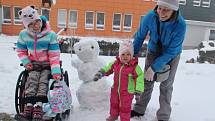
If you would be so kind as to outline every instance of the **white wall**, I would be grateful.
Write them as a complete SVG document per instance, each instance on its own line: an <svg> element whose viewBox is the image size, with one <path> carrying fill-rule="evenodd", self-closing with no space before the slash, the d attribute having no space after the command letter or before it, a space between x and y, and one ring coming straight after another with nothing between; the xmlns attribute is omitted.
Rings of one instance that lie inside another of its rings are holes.
<svg viewBox="0 0 215 121"><path fill-rule="evenodd" d="M201 41L208 40L209 38L209 30L211 29L215 29L215 23L206 22L192 21L187 20L186 22L187 26L187 31L185 36L185 40L183 44L183 46L185 49L190 48L195 48L199 45Z"/></svg>

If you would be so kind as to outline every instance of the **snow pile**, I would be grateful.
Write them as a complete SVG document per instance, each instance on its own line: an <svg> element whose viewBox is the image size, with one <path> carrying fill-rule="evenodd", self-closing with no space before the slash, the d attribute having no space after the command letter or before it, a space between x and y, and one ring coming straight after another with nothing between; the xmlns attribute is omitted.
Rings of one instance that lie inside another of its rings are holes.
<svg viewBox="0 0 215 121"><path fill-rule="evenodd" d="M187 59L192 58L196 58L198 54L198 50L184 50L181 55L180 63L179 64L175 79L174 86L173 96L171 104L172 104L172 110L171 121L215 121L214 109L215 105L215 98L214 94L215 90L214 86L215 84L215 65L203 63L203 64L196 63L192 64L185 63ZM12 115L16 114L14 103L15 91L16 83L18 76L23 69L24 68L19 66L20 62L17 56L17 54L13 49L14 43L19 38L16 36L10 36L0 35L0 75L1 79L0 90L0 113L4 112ZM79 79L77 69L71 66L71 60L77 60L78 58L76 54L73 54L72 59L70 54L62 53L61 55L62 65L63 69L68 71L69 75L70 87L72 93L74 110L71 112L70 121L104 121L109 114L109 109L108 109L102 111L90 110L81 109L76 96L76 93L82 83L83 82ZM155 83L155 87L153 91L151 99L148 106L144 117L131 119L131 121L156 121L156 112L159 107L159 83ZM106 64L114 60L116 57L106 56L99 56ZM108 85L111 85L113 81L113 77L112 75L104 79L108 81ZM139 63L142 68L144 68L145 60L144 58L139 58ZM96 107L101 107L104 105L98 101L98 103L90 102L95 104ZM94 93L95 95L102 96L100 93ZM94 91L89 89L88 92ZM90 86L95 87L93 84ZM102 80L99 81L102 82Z"/></svg>

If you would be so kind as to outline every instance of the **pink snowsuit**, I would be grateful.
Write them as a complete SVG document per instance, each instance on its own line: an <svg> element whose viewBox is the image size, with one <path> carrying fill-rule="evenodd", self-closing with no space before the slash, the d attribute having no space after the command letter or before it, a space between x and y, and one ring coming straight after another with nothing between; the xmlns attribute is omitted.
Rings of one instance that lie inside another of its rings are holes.
<svg viewBox="0 0 215 121"><path fill-rule="evenodd" d="M119 115L121 121L130 121L130 118L131 106L135 91L136 92L143 92L144 88L144 74L139 65L138 64L138 59L136 58L131 60L128 64L122 64L120 60L118 56L117 59L112 63L101 69L103 70L105 76L107 76L113 73L114 73L114 83L111 89L110 108L110 116L114 118L117 118Z"/></svg>

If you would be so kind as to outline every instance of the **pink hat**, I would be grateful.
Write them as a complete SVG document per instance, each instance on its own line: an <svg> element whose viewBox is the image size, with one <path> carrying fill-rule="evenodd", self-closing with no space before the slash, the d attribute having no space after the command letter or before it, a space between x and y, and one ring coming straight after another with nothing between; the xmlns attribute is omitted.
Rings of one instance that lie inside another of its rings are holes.
<svg viewBox="0 0 215 121"><path fill-rule="evenodd" d="M18 12L19 15L26 29L27 27L28 29L28 25L34 21L39 19L40 20L41 20L38 14L36 9L34 9L34 6L28 6L24 8Z"/></svg>
<svg viewBox="0 0 215 121"><path fill-rule="evenodd" d="M128 52L130 52L132 58L134 53L133 45L132 41L128 40L124 40L121 44L120 42L119 51L119 55L120 57L123 53Z"/></svg>

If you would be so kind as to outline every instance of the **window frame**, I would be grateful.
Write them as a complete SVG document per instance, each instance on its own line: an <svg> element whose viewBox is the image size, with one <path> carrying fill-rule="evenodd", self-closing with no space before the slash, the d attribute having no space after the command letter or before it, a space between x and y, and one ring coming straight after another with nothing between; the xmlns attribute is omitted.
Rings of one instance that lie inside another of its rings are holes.
<svg viewBox="0 0 215 121"><path fill-rule="evenodd" d="M89 30L93 30L94 28L94 11L85 11L85 29ZM92 24L88 24L86 23L87 21L87 13L93 13L93 23Z"/></svg>
<svg viewBox="0 0 215 121"><path fill-rule="evenodd" d="M78 10L72 9L70 9L69 12L68 24L68 28L77 29L78 27ZM74 23L75 26L73 26L72 20L71 22L70 19L72 17L70 13L73 11L75 11L77 16L76 17L76 23Z"/></svg>
<svg viewBox="0 0 215 121"><path fill-rule="evenodd" d="M196 7L200 7L201 5L201 0L193 0L193 6Z"/></svg>
<svg viewBox="0 0 215 121"><path fill-rule="evenodd" d="M210 8L211 2L211 0L205 1L206 0L202 0L201 3L202 5L201 6L205 8Z"/></svg>
<svg viewBox="0 0 215 121"><path fill-rule="evenodd" d="M60 28L66 28L67 26L67 9L63 9L59 8L57 10L57 27ZM65 17L64 15L65 19L63 22L59 22L59 12L60 10L65 11Z"/></svg>
<svg viewBox="0 0 215 121"><path fill-rule="evenodd" d="M113 13L112 24L112 31L117 32L121 31L122 18L122 14L120 13ZM120 25L116 25L118 26L114 25L114 16L115 14L119 14L120 16ZM117 28L119 28L119 30L114 30L115 26Z"/></svg>
<svg viewBox="0 0 215 121"><path fill-rule="evenodd" d="M8 25L12 24L11 13L11 6L6 5L2 5L2 24ZM10 19L5 19L4 16L4 7L9 7L10 13L9 17L10 15ZM8 23L3 22L6 21L5 20L10 22Z"/></svg>
<svg viewBox="0 0 215 121"><path fill-rule="evenodd" d="M131 32L132 30L133 16L133 14L125 13L123 17L123 32ZM125 26L125 16L127 15L131 16L131 24L130 22L131 26L129 27ZM124 30L126 29L131 29L129 30Z"/></svg>
<svg viewBox="0 0 215 121"><path fill-rule="evenodd" d="M96 12L96 30L105 30L105 16L105 12L100 12ZM98 24L97 22L98 18L98 14L100 13L104 15L104 21L103 22L104 24ZM102 28L97 28L99 27L104 27Z"/></svg>
<svg viewBox="0 0 215 121"><path fill-rule="evenodd" d="M187 1L188 0L179 0L179 4L182 5L186 5Z"/></svg>
<svg viewBox="0 0 215 121"><path fill-rule="evenodd" d="M209 29L209 35L208 39L212 41L215 41L215 29ZM213 35L211 35L212 33L212 31L214 31ZM214 35L214 39L210 39L213 37ZM211 38L211 36L212 36L212 37Z"/></svg>
<svg viewBox="0 0 215 121"><path fill-rule="evenodd" d="M50 18L50 15L51 9L47 8L41 8L41 12L40 10L41 14L41 15L45 16L43 14L43 10L48 10L49 12L49 17L48 18L46 17L49 22ZM38 7L37 9L39 10Z"/></svg>
<svg viewBox="0 0 215 121"><path fill-rule="evenodd" d="M16 12L15 12L15 8L19 8L22 9L22 7L19 6L15 6L13 7L13 23L14 25L22 25L22 20L20 18L18 19L15 18L15 14L16 14ZM18 22L17 24L16 22ZM17 13L18 14L18 13ZM19 16L19 15L18 16Z"/></svg>
<svg viewBox="0 0 215 121"><path fill-rule="evenodd" d="M143 18L144 20L144 17L147 15L140 15L140 16L139 27Z"/></svg>

